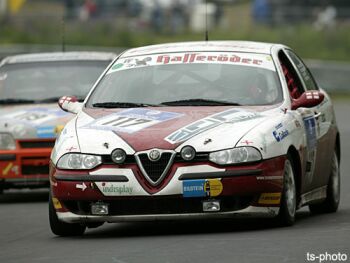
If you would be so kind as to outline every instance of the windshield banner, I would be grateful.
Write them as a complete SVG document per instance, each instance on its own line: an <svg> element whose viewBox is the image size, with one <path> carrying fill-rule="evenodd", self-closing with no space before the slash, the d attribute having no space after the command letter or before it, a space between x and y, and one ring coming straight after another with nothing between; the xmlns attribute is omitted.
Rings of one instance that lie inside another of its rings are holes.
<svg viewBox="0 0 350 263"><path fill-rule="evenodd" d="M107 74L117 71L130 69L140 67L153 66L177 64L212 64L235 65L247 66L266 69L273 71L276 71L274 64L272 60L271 56L263 54L247 53L218 52L217 52L187 52L183 53L159 54L154 55L140 56L119 59L111 68Z"/></svg>

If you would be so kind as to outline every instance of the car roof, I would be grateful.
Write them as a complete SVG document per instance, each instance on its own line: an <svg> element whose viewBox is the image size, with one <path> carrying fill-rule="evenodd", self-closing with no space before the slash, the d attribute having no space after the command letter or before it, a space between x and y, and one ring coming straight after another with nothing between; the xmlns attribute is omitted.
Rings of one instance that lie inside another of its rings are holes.
<svg viewBox="0 0 350 263"><path fill-rule="evenodd" d="M154 45L136 48L128 50L123 53L121 57L126 57L133 56L154 54L163 53L179 52L212 51L243 52L250 53L271 54L271 50L273 46L283 46L276 44L259 42L243 41L200 41L198 42L183 42L163 44Z"/></svg>
<svg viewBox="0 0 350 263"><path fill-rule="evenodd" d="M4 58L0 65L5 64L25 63L36 62L41 62L64 61L111 61L117 56L115 53L103 52L89 52L83 51L81 52L57 52L39 53L25 54L10 56Z"/></svg>

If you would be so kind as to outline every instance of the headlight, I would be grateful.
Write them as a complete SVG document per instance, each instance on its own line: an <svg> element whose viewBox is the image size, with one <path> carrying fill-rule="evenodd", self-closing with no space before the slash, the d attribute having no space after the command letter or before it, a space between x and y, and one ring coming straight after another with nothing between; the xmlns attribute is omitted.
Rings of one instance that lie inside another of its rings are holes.
<svg viewBox="0 0 350 263"><path fill-rule="evenodd" d="M236 164L241 163L258 161L262 159L260 152L255 148L251 147L238 147L240 148L236 148L225 150L210 153L209 156L209 160L213 162L221 165Z"/></svg>
<svg viewBox="0 0 350 263"><path fill-rule="evenodd" d="M16 144L14 139L12 135L8 133L0 133L0 149L3 150L14 150L16 148Z"/></svg>
<svg viewBox="0 0 350 263"><path fill-rule="evenodd" d="M73 153L69 153L71 154L66 154L62 156L59 160L56 166L60 169L66 169L83 170L92 169L101 164L102 162L101 157L99 156L83 154Z"/></svg>

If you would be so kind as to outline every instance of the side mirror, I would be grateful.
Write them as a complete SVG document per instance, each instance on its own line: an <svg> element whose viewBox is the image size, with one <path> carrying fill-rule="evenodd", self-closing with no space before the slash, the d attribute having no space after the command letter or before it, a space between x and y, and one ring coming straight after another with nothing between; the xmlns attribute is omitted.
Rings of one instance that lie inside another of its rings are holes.
<svg viewBox="0 0 350 263"><path fill-rule="evenodd" d="M59 107L64 111L76 114L80 111L81 111L83 104L78 101L77 97L73 96L64 96L60 98L58 102Z"/></svg>
<svg viewBox="0 0 350 263"><path fill-rule="evenodd" d="M313 90L311 91L307 91L302 94L298 99L293 99L292 102L292 110L295 110L301 107L307 108L311 108L316 106L320 104L324 99L324 94L321 92L317 90Z"/></svg>

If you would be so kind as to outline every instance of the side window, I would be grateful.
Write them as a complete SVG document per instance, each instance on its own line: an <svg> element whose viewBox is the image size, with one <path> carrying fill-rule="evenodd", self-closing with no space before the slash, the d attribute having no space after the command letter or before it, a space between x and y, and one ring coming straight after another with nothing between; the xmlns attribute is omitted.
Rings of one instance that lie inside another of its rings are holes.
<svg viewBox="0 0 350 263"><path fill-rule="evenodd" d="M290 95L291 98L295 99L299 98L301 94L305 91L302 83L296 71L291 62L287 56L283 51L280 51L278 55L279 59L279 61L283 70L283 72L288 88Z"/></svg>
<svg viewBox="0 0 350 263"><path fill-rule="evenodd" d="M287 53L295 65L300 74L301 78L302 77L305 84L307 90L318 90L318 89L317 85L312 76L309 70L299 57L294 53L290 50L286 50Z"/></svg>

